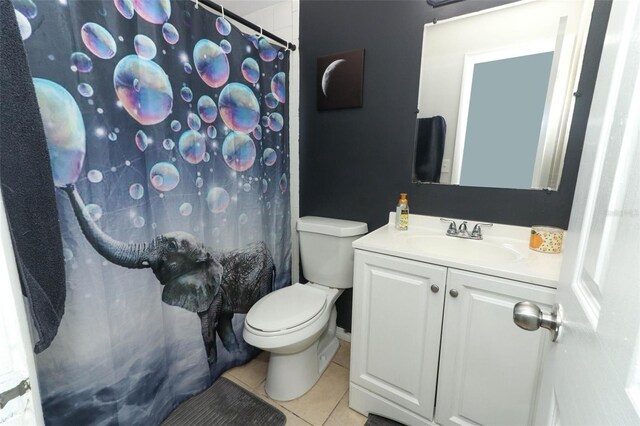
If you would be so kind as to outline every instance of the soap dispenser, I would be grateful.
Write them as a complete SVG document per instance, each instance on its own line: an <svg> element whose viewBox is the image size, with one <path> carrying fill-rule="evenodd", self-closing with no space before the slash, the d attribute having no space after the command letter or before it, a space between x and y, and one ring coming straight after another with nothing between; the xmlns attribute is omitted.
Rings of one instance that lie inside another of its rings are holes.
<svg viewBox="0 0 640 426"><path fill-rule="evenodd" d="M409 209L407 197L407 193L401 193L396 210L395 222L395 226L397 230L408 230L409 213Z"/></svg>

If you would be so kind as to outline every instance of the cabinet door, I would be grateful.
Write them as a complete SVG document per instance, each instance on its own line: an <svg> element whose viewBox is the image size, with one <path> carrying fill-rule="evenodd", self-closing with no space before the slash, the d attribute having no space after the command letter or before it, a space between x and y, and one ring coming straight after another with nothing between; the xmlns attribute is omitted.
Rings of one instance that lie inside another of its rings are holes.
<svg viewBox="0 0 640 426"><path fill-rule="evenodd" d="M515 326L512 320L513 305L522 300L530 300L548 312L555 299L555 290L543 287L462 271L450 269L448 275L439 375L438 394L436 409L436 422L443 425L526 425L532 423L542 363L542 356L545 345L550 342L550 335L543 330L535 333L525 331ZM457 291L458 297L451 296L451 291Z"/></svg>
<svg viewBox="0 0 640 426"><path fill-rule="evenodd" d="M437 375L437 368L445 288L446 268L408 260L356 250L355 259L352 336L351 381L392 402L430 420L433 416ZM439 287L437 292L431 289L432 285Z"/></svg>

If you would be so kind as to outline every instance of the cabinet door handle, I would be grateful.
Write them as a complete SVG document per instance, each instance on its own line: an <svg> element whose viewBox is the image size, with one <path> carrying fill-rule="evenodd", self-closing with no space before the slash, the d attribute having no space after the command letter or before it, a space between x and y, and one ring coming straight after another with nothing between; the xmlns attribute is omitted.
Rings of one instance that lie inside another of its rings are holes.
<svg viewBox="0 0 640 426"><path fill-rule="evenodd" d="M449 293L451 297L455 297L454 298L458 297L459 293L456 289L451 289Z"/></svg>
<svg viewBox="0 0 640 426"><path fill-rule="evenodd" d="M438 293L439 291L439 286L435 284L432 284L430 288L433 293Z"/></svg>

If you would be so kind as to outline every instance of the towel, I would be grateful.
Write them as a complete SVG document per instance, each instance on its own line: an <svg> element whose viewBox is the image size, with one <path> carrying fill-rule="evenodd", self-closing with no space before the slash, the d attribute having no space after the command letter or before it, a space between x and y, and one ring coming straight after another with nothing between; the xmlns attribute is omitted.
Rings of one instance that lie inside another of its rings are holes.
<svg viewBox="0 0 640 426"><path fill-rule="evenodd" d="M423 182L433 182L438 183L440 180L441 169L444 152L446 129L446 121L441 115L429 118L419 118L417 128L415 166L414 170L417 180Z"/></svg>
<svg viewBox="0 0 640 426"><path fill-rule="evenodd" d="M0 184L23 293L27 298L34 324L39 335L33 351L38 353L49 347L56 334L64 312L66 294L64 262L55 193L46 139L32 80L14 9L10 0L0 0Z"/></svg>

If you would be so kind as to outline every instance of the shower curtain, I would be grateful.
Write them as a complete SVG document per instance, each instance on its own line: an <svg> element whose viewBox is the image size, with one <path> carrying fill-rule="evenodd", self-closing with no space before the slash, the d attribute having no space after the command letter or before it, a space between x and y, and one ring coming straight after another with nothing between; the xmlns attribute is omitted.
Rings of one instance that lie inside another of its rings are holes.
<svg viewBox="0 0 640 426"><path fill-rule="evenodd" d="M261 296L291 283L288 117L288 52L259 37L242 33L225 19L183 0L12 0L26 50L47 139L59 211L67 280L66 310L52 345L36 357L46 424L158 424L180 402L209 386L225 370L248 361L258 353L241 339L245 313Z"/></svg>

